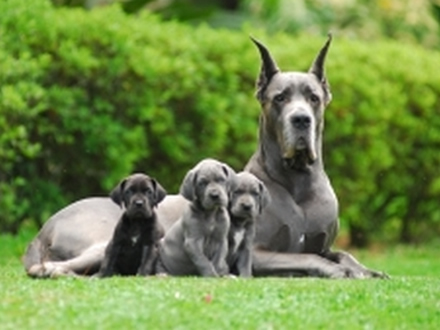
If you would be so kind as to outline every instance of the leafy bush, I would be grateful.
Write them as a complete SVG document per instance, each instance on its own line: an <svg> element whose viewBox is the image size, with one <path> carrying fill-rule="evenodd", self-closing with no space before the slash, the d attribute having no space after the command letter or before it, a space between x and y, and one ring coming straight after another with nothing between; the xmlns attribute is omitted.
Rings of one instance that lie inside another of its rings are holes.
<svg viewBox="0 0 440 330"><path fill-rule="evenodd" d="M144 171L155 177L171 192L176 191L185 172L201 158L212 157L224 160L238 170L242 168L256 147L259 108L254 96L254 81L259 69L259 57L246 32L213 30L205 26L191 27L175 22L163 22L148 13L129 17L115 6L88 12L77 9L53 9L47 1L0 2L0 108L0 230L15 232L28 220L41 224L50 214L70 201L87 196L106 193L124 176L133 171ZM409 239L428 236L440 229L440 212L437 207L440 189L438 145L440 141L440 119L435 115L439 106L440 78L434 74L440 56L436 53L391 42L365 44L336 38L329 55L327 69L334 97L328 110L324 146L326 166L340 199L342 220L352 231L352 236L358 243L369 237ZM271 37L252 32L266 43L283 69L306 70L325 38L293 38L282 34Z"/></svg>

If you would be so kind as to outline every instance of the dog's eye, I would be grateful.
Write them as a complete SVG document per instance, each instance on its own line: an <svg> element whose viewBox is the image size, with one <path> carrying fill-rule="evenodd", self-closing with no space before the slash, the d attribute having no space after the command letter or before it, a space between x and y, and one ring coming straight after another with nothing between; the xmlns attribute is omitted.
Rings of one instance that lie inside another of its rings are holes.
<svg viewBox="0 0 440 330"><path fill-rule="evenodd" d="M152 193L152 189L150 188L145 188L144 190L144 194L149 195L153 194Z"/></svg>
<svg viewBox="0 0 440 330"><path fill-rule="evenodd" d="M227 180L226 179L222 177L218 177L215 181L218 183L223 183Z"/></svg>
<svg viewBox="0 0 440 330"><path fill-rule="evenodd" d="M320 99L318 95L316 94L311 94L310 97L310 101L313 103L319 103Z"/></svg>
<svg viewBox="0 0 440 330"><path fill-rule="evenodd" d="M286 97L284 93L280 93L280 94L275 95L274 100L275 102L280 103L284 102L286 99Z"/></svg>
<svg viewBox="0 0 440 330"><path fill-rule="evenodd" d="M198 182L198 185L202 187L206 186L208 183L208 181L204 179L200 179Z"/></svg>

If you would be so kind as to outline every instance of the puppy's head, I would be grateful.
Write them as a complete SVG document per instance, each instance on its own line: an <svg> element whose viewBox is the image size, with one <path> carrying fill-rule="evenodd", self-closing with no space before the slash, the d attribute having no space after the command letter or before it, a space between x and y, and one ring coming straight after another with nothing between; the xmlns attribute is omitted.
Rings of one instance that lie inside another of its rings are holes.
<svg viewBox="0 0 440 330"><path fill-rule="evenodd" d="M248 172L239 172L232 182L230 192L229 211L234 218L244 218L242 219L254 218L262 212L263 208L267 206L270 201L270 195L264 184L252 174Z"/></svg>
<svg viewBox="0 0 440 330"><path fill-rule="evenodd" d="M154 179L144 174L136 173L124 179L114 188L110 194L111 199L117 204L126 209L126 212L129 217L143 216L141 217L151 217L154 211L153 210L156 205L166 197L166 190Z"/></svg>
<svg viewBox="0 0 440 330"><path fill-rule="evenodd" d="M235 175L235 172L229 166L214 159L205 159L197 164L194 168L187 173L180 188L180 194L188 200L199 204L203 209L208 210L218 207L227 206L228 200L228 192L231 181Z"/></svg>

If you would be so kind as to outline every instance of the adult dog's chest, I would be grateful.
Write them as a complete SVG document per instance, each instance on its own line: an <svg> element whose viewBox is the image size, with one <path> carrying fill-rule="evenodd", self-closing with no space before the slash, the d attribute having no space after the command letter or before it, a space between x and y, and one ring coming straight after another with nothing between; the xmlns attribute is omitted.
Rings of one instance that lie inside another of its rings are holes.
<svg viewBox="0 0 440 330"><path fill-rule="evenodd" d="M337 214L338 210L336 197L331 187L325 183L308 187L307 191L296 193L291 190L289 191L280 185L269 185L269 190L272 197L272 201L259 218L257 224L257 241L273 250L281 252L310 253L319 253L327 249L334 237L337 226Z"/></svg>

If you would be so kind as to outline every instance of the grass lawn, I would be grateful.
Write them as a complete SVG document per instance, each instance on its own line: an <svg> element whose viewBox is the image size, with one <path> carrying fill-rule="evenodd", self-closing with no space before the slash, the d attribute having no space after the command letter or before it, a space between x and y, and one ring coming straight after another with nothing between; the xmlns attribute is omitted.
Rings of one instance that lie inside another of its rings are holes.
<svg viewBox="0 0 440 330"><path fill-rule="evenodd" d="M425 247L394 247L380 251L354 251L357 257L371 267L385 271L392 276L392 280L339 280L264 278L244 280L240 279L164 278L113 278L101 280L63 278L55 280L33 280L26 277L20 262L20 256L30 237L14 238L0 235L0 290L2 297L0 304L0 329L191 329L438 329L440 325L440 280L439 243Z"/></svg>

